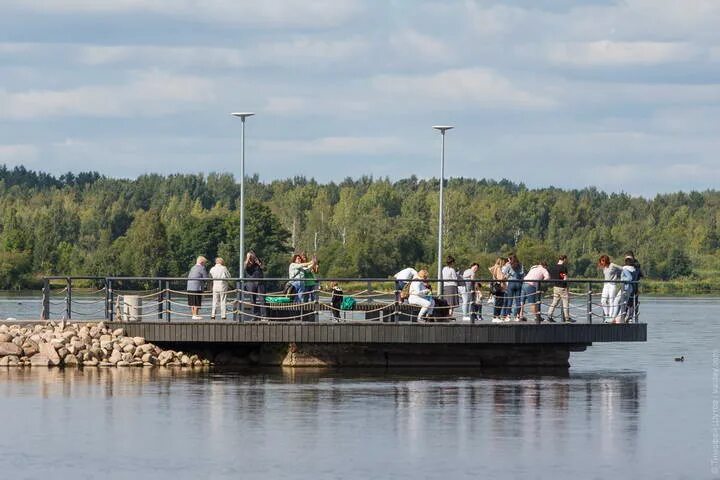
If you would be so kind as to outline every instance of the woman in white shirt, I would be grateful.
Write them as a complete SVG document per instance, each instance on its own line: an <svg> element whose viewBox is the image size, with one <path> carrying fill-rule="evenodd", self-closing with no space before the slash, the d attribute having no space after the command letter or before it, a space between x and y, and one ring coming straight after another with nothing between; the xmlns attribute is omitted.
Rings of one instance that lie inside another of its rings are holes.
<svg viewBox="0 0 720 480"><path fill-rule="evenodd" d="M619 314L620 298L622 292L618 292L616 281L620 280L622 271L622 267L611 262L609 255L602 255L599 259L598 268L602 269L604 278L607 282L604 283L601 297L601 305L603 310L605 324L610 322Z"/></svg>
<svg viewBox="0 0 720 480"><path fill-rule="evenodd" d="M411 283L409 294L408 303L412 305L416 305L421 307L418 317L418 322L424 321L425 317L432 314L435 303L431 295L431 291L426 282L429 273L425 270L420 270Z"/></svg>
<svg viewBox="0 0 720 480"><path fill-rule="evenodd" d="M442 298L448 303L449 311L448 313L451 318L453 315L453 309L457 307L459 303L458 298L458 275L454 267L455 261L454 257L448 256L446 260L446 266L442 268L441 276L443 283Z"/></svg>

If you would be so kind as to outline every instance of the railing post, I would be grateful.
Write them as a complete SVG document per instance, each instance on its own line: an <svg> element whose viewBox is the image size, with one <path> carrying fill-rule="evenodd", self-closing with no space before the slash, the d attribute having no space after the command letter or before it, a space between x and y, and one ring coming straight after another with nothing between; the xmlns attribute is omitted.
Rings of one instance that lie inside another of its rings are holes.
<svg viewBox="0 0 720 480"><path fill-rule="evenodd" d="M168 323L171 322L171 300L170 281L166 279L165 284L165 289L166 293L165 298L165 307L164 311L165 313L165 318Z"/></svg>
<svg viewBox="0 0 720 480"><path fill-rule="evenodd" d="M242 318L241 313L242 304L241 303L241 293L242 285L240 281L236 281L236 297L234 302L235 306L233 310L233 321L240 322Z"/></svg>
<svg viewBox="0 0 720 480"><path fill-rule="evenodd" d="M367 291L368 295L365 303L371 303L372 301L371 297L372 291L372 284L369 280L367 283Z"/></svg>
<svg viewBox="0 0 720 480"><path fill-rule="evenodd" d="M109 289L108 282L107 278L103 279L103 280L105 288L104 311L104 317L107 321L109 318L109 310L110 306L109 299Z"/></svg>
<svg viewBox="0 0 720 480"><path fill-rule="evenodd" d="M588 281L587 294L587 319L588 323L592 324L592 283Z"/></svg>
<svg viewBox="0 0 720 480"><path fill-rule="evenodd" d="M50 316L50 284L49 279L45 278L43 280L43 288L42 292L43 296L41 316L41 320L49 320Z"/></svg>
<svg viewBox="0 0 720 480"><path fill-rule="evenodd" d="M158 280L158 287L159 291L158 296L158 320L161 321L163 317L163 302L164 294L162 282L161 280Z"/></svg>
<svg viewBox="0 0 720 480"><path fill-rule="evenodd" d="M108 279L107 282L107 292L106 294L108 298L108 312L106 316L111 323L114 319L114 297L113 284L112 280Z"/></svg>
<svg viewBox="0 0 720 480"><path fill-rule="evenodd" d="M70 277L66 277L67 290L66 299L66 318L70 321L72 314L72 282Z"/></svg>

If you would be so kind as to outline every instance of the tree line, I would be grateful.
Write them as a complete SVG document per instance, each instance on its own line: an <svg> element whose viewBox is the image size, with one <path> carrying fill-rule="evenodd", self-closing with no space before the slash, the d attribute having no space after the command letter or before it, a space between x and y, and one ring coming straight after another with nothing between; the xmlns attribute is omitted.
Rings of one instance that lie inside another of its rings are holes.
<svg viewBox="0 0 720 480"><path fill-rule="evenodd" d="M184 276L197 255L222 256L233 273L238 269L239 185L231 174L143 175L135 179L114 179L92 172L56 176L23 168L0 166L0 289L34 287L44 274L83 275ZM551 261L560 253L568 255L572 276L597 278L596 260L604 252L619 260L624 250L634 250L648 279L699 278L720 270L718 221L720 217L720 191L661 194L650 199L623 194L608 194L593 188L566 190L551 187L535 189L505 180L454 178L446 181L444 238L446 254L452 254L461 266L475 262L489 266L497 255L514 251L527 266L544 259ZM263 182L256 176L246 178L246 249L252 249L266 262L268 276L285 276L292 250L318 254L321 277L386 277L407 266L428 267L435 265L439 184L437 179L422 180L414 176L393 182L386 178L364 177L322 184L304 177Z"/></svg>

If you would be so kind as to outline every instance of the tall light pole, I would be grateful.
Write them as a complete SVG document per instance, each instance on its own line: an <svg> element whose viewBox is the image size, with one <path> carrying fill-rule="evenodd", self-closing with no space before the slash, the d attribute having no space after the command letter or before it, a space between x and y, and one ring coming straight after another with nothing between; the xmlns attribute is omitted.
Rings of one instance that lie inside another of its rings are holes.
<svg viewBox="0 0 720 480"><path fill-rule="evenodd" d="M438 239L437 268L437 277L439 281L439 294L442 295L442 258L443 236L443 213L444 191L444 179L445 157L445 135L446 131L454 128L453 126L445 125L438 125L431 127L434 129L439 131L441 135L441 165L440 178L439 201Z"/></svg>
<svg viewBox="0 0 720 480"><path fill-rule="evenodd" d="M241 118L241 155L240 178L240 216L239 239L239 272L238 277L243 278L243 266L245 253L244 250L244 189L245 167L245 123L247 118L255 114L251 112L235 112L230 115Z"/></svg>
<svg viewBox="0 0 720 480"><path fill-rule="evenodd" d="M247 118L255 114L251 112L234 112L230 115L241 118L241 157L240 180L240 215L239 238L239 271L238 278L244 278L243 266L245 254L244 247L244 190L245 168L245 123ZM243 313L244 287L243 282L240 282L238 296L239 321L243 321Z"/></svg>

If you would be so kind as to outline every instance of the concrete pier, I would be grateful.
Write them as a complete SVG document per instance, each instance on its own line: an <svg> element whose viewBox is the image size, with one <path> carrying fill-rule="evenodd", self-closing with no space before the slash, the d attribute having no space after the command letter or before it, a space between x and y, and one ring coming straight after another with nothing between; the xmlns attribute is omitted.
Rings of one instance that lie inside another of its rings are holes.
<svg viewBox="0 0 720 480"><path fill-rule="evenodd" d="M493 366L541 366L568 367L570 352L579 352L596 342L641 342L647 339L647 324L511 324L411 324L365 323L338 324L290 322L222 323L111 322L106 324L112 328L124 328L128 335L142 337L153 343L171 345L216 354L221 351L241 364L276 365L295 367L380 366Z"/></svg>

